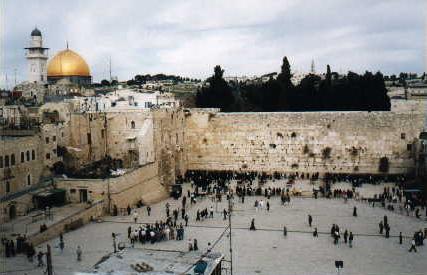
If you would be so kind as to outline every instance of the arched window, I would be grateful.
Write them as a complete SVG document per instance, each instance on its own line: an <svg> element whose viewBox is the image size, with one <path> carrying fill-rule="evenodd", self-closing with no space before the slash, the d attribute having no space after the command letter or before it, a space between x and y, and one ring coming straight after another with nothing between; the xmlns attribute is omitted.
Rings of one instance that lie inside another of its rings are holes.
<svg viewBox="0 0 427 275"><path fill-rule="evenodd" d="M30 152L28 151L26 151L26 157L27 161L30 161Z"/></svg>
<svg viewBox="0 0 427 275"><path fill-rule="evenodd" d="M11 156L11 166L14 166L15 164L15 156L13 153Z"/></svg>
<svg viewBox="0 0 427 275"><path fill-rule="evenodd" d="M27 185L31 185L31 176L29 173L27 176Z"/></svg>
<svg viewBox="0 0 427 275"><path fill-rule="evenodd" d="M23 152L21 152L21 163L25 162L25 153Z"/></svg>
<svg viewBox="0 0 427 275"><path fill-rule="evenodd" d="M9 162L9 157L7 154L5 157L5 167L9 167L10 163Z"/></svg>
<svg viewBox="0 0 427 275"><path fill-rule="evenodd" d="M135 122L133 121L131 121L131 128L134 129L135 129Z"/></svg>
<svg viewBox="0 0 427 275"><path fill-rule="evenodd" d="M35 150L32 150L32 160L35 160L36 156L35 154Z"/></svg>

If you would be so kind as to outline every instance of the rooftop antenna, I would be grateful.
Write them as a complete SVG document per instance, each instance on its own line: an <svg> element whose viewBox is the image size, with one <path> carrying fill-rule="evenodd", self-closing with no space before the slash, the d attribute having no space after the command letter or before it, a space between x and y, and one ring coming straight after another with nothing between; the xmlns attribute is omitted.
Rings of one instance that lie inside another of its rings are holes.
<svg viewBox="0 0 427 275"><path fill-rule="evenodd" d="M109 58L109 70L110 84L112 80L112 76L111 61L111 55Z"/></svg>

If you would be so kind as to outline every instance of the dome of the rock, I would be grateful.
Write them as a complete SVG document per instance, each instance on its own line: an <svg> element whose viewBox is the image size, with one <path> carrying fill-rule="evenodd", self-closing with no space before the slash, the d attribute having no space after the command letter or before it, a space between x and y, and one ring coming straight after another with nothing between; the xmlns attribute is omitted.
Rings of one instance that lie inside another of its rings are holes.
<svg viewBox="0 0 427 275"><path fill-rule="evenodd" d="M69 79L72 83L81 84L90 84L91 80L90 69L86 62L80 55L73 51L67 48L67 49L59 52L49 61L47 71L47 77L49 83L55 83L59 80L65 78Z"/></svg>

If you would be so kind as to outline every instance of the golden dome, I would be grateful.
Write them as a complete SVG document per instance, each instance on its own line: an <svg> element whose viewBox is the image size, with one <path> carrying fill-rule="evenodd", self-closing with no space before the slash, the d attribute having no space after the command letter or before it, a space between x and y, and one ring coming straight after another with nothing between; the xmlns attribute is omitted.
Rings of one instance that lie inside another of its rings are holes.
<svg viewBox="0 0 427 275"><path fill-rule="evenodd" d="M59 52L50 60L48 65L47 72L48 77L67 76L90 76L90 71L88 66L84 59L79 55L73 51L68 49Z"/></svg>

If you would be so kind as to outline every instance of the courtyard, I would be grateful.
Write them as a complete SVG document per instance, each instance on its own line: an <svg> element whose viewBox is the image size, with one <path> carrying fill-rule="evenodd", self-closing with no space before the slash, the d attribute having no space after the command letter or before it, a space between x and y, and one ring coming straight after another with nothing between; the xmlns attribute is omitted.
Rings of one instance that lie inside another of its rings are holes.
<svg viewBox="0 0 427 275"><path fill-rule="evenodd" d="M247 196L243 204L235 197L232 218L233 274L336 274L335 260L342 260L345 264L340 274L426 274L427 266L427 249L423 246L418 247L418 253L409 253L410 242L414 232L427 227L424 211L421 220L397 211L388 211L379 206L373 207L366 202L351 200L336 199L292 197L289 205L283 206L278 196L270 198L270 212L265 209L257 211L254 206L255 200L266 199L262 196ZM222 211L229 206L225 198L217 204L207 197L192 205L187 202L187 209L190 219L183 241L172 240L142 245L138 243L132 249L127 239L127 228L136 226L131 216L107 216L98 222L94 222L74 231L64 234L65 248L62 253L59 248L59 239L53 239L48 243L52 246L53 268L55 274L78 274L78 272L93 272L95 264L104 256L110 254L113 250L112 233L119 233L119 241L126 243L126 250L155 250L188 253L188 239L197 239L200 251L206 251L209 242L214 243L222 234L229 221L224 221ZM24 255L20 255L14 258L2 258L1 271L5 274L43 274L44 268L36 268L36 260L30 264ZM138 223L152 223L166 219L165 203L169 202L171 211L181 207L181 200L170 199L152 206L151 216L147 216L146 207L138 208ZM352 231L355 236L352 249L341 239L338 245L334 245L329 233L333 223L339 224L341 235L345 230ZM230 274L229 240L225 233L212 250L224 253L223 274ZM389 240L378 234L378 224L386 214L391 227ZM196 222L196 211L211 207L215 209L214 217ZM76 262L76 249L79 244L83 249L83 257L81 262ZM248 231L252 217L255 219L256 231ZM284 188L284 182L269 182L268 185ZM319 230L319 238L314 238L312 234L314 226ZM309 227L307 218L309 214L313 217L313 226ZM403 233L403 244L399 245L399 231ZM353 206L357 207L358 217L353 217ZM288 236L283 236L283 226L287 226ZM46 243L35 249L46 251ZM361 190L372 188L372 186L365 185ZM190 185L185 183L184 194ZM179 218L178 224L185 221ZM381 190L381 186L376 186L377 190Z"/></svg>

